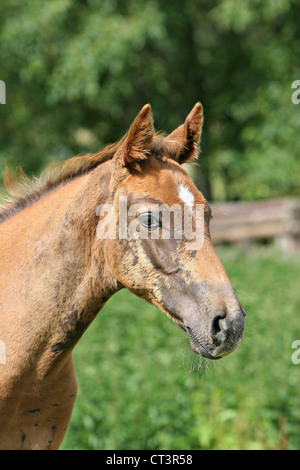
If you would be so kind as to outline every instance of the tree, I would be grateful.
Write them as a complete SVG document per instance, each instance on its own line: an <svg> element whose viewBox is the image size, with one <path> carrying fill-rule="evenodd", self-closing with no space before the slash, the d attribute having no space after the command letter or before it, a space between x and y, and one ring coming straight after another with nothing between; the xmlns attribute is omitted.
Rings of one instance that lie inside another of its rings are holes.
<svg viewBox="0 0 300 470"><path fill-rule="evenodd" d="M152 105L157 128L169 132L183 121L195 102L202 101L205 111L205 122L200 163L194 175L198 185L209 199L247 199L299 194L300 178L298 154L300 145L297 138L300 121L300 109L291 102L291 82L300 78L297 50L299 35L298 21L300 6L296 0L247 0L240 2L233 0L146 0L142 2L135 0L83 0L75 2L70 0L32 1L26 5L14 0L7 0L0 5L0 77L7 85L7 104L0 107L0 164L10 160L14 165L21 164L27 172L39 171L49 162L98 149L122 136L141 107L149 101Z"/></svg>

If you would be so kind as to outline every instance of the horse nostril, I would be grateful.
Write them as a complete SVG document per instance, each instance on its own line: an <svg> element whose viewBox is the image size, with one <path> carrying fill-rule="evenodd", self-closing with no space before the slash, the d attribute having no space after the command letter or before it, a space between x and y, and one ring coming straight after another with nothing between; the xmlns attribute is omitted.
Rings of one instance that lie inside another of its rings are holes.
<svg viewBox="0 0 300 470"><path fill-rule="evenodd" d="M226 315L226 313L225 312L220 315L215 316L212 321L211 328L211 335L214 336L215 336L222 331L226 330L227 328L225 319Z"/></svg>
<svg viewBox="0 0 300 470"><path fill-rule="evenodd" d="M189 335L193 334L192 333L192 332L191 328L186 325L185 326L186 330Z"/></svg>

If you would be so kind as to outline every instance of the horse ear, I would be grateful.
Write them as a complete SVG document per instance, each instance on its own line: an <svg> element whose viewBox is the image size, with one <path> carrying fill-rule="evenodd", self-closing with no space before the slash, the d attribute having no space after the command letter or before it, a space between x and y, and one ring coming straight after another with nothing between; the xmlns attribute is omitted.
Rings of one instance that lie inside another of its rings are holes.
<svg viewBox="0 0 300 470"><path fill-rule="evenodd" d="M198 102L187 117L184 124L180 126L164 139L164 147L170 157L179 163L182 164L189 160L197 157L199 150L199 145L201 137L203 122L203 106Z"/></svg>
<svg viewBox="0 0 300 470"><path fill-rule="evenodd" d="M135 119L130 128L127 135L114 156L113 161L115 169L127 168L128 170L141 171L140 163L148 158L150 154L149 149L155 133L152 115L151 107L148 103L142 109Z"/></svg>

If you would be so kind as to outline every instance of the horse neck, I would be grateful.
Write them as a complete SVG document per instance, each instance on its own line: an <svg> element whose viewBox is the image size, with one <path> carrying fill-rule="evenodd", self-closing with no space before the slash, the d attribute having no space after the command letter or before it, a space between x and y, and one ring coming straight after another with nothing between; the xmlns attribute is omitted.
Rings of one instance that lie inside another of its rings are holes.
<svg viewBox="0 0 300 470"><path fill-rule="evenodd" d="M120 288L105 259L105 240L98 240L96 233L97 220L96 211L99 204L106 202L110 177L109 165L103 164L90 173L80 177L46 195L34 204L5 222L1 228L0 255L4 257L3 267L8 267L0 276L0 284L2 299L6 299L0 319L1 327L1 316L9 309L19 327L27 318L34 326L30 340L36 339L36 349L43 332L48 339L46 347L47 351L56 356L71 350L108 298ZM19 295L15 296L5 285L9 285L9 275L12 283L18 287Z"/></svg>

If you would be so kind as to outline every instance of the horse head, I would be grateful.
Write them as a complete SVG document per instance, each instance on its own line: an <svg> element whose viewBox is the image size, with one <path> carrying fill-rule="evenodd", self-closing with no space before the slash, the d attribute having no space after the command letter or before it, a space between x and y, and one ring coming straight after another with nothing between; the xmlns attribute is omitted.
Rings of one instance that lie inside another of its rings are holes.
<svg viewBox="0 0 300 470"><path fill-rule="evenodd" d="M245 313L238 300L227 275L212 245L209 228L211 213L209 205L181 164L196 158L198 153L203 121L202 105L197 103L182 125L165 137L155 133L150 105L146 105L137 116L112 159L108 202L113 206L116 219L114 225L116 236L106 238L106 257L112 273L120 284L157 307L188 333L193 350L208 359L218 359L234 351L242 338L245 324ZM187 236L186 228L194 237Z"/></svg>

